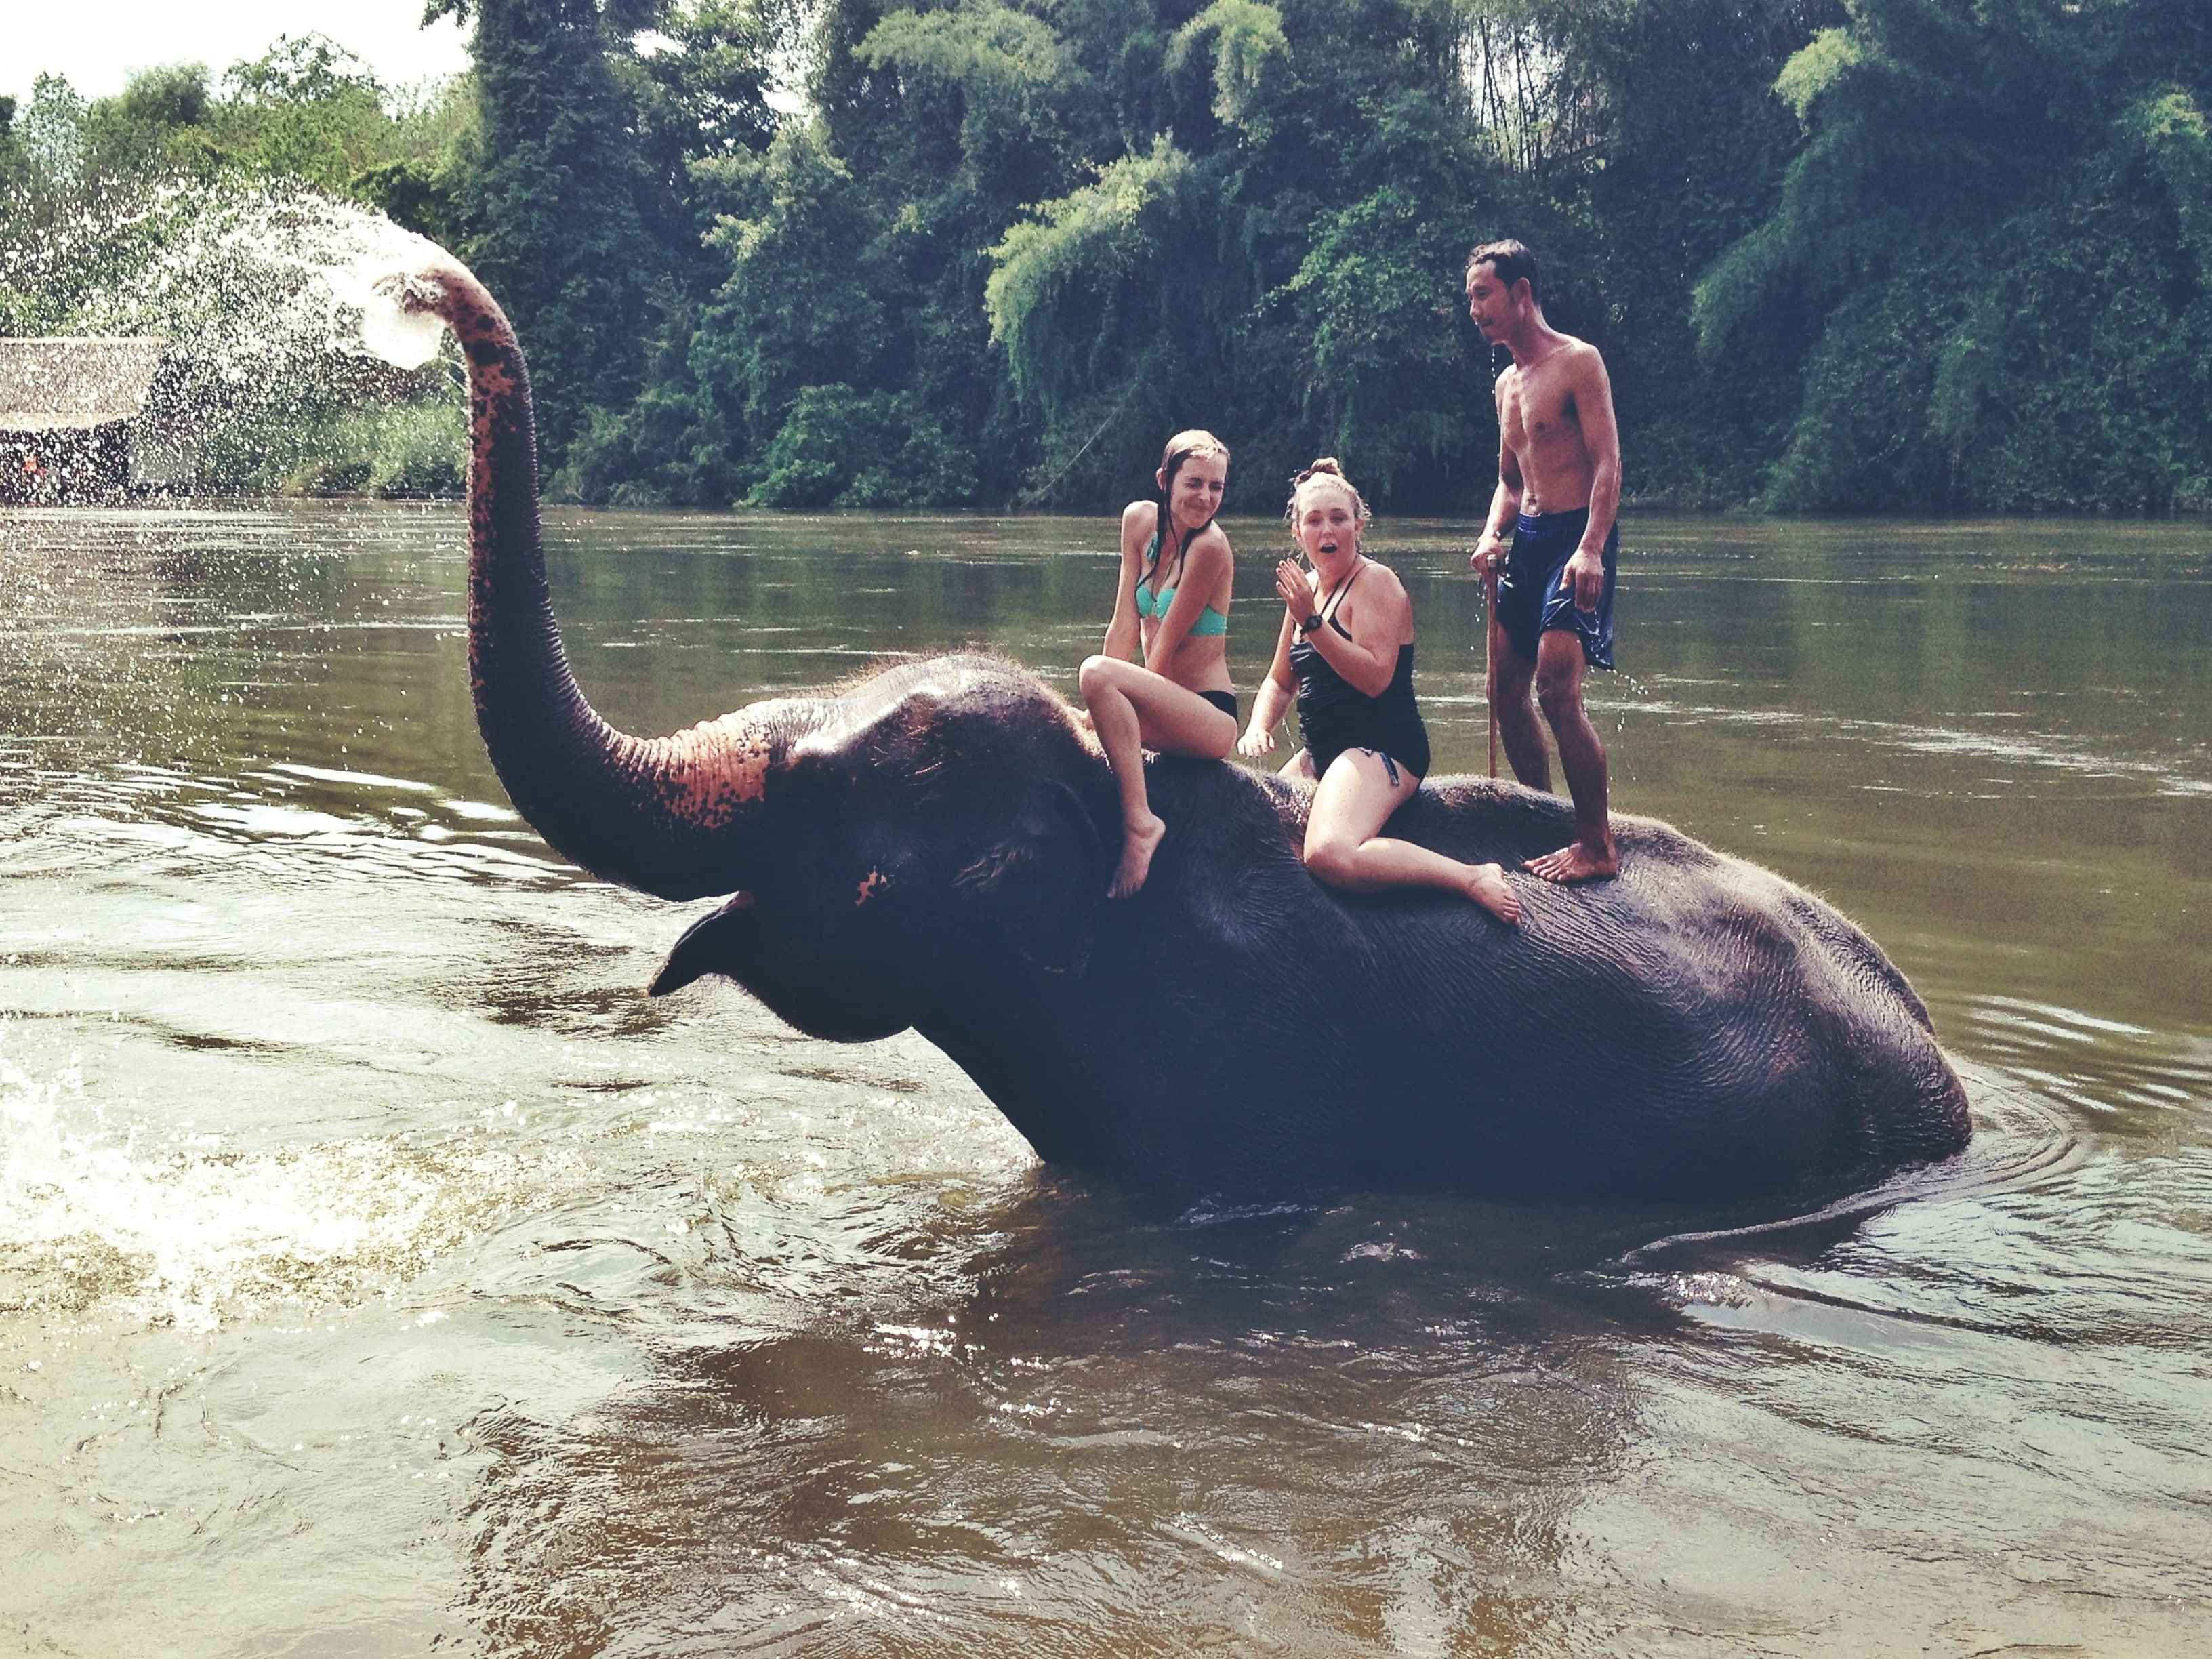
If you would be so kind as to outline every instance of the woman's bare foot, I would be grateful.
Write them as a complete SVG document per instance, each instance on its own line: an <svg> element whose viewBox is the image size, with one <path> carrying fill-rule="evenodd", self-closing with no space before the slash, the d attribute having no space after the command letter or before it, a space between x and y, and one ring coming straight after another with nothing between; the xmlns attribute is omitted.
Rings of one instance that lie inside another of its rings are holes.
<svg viewBox="0 0 2212 1659"><path fill-rule="evenodd" d="M1470 866L1467 890L1468 896L1509 925L1518 926L1522 912L1521 904L1510 888L1499 865L1495 862Z"/></svg>
<svg viewBox="0 0 2212 1659"><path fill-rule="evenodd" d="M1593 849L1579 841L1527 862L1525 868L1544 879L1564 884L1609 878L1620 872L1620 859L1610 837L1600 848Z"/></svg>
<svg viewBox="0 0 2212 1659"><path fill-rule="evenodd" d="M1166 824L1156 815L1151 815L1140 824L1125 828L1125 840L1121 860L1109 887L1109 897L1118 899L1131 896L1141 887L1148 876L1151 861L1165 833Z"/></svg>

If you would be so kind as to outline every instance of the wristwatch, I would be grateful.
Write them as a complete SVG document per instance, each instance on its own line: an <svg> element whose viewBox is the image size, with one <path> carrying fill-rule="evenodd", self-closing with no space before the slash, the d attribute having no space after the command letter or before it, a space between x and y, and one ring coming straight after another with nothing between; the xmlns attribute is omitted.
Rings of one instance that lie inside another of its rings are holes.
<svg viewBox="0 0 2212 1659"><path fill-rule="evenodd" d="M1303 634L1311 634L1322 625L1322 618L1318 611L1310 613L1297 623L1298 631Z"/></svg>

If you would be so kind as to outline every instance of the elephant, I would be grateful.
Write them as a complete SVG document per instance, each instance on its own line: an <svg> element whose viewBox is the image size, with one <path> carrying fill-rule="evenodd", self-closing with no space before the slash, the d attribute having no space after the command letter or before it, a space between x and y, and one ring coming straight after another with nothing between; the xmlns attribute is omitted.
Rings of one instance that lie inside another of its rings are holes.
<svg viewBox="0 0 2212 1659"><path fill-rule="evenodd" d="M1160 1200L1266 1200L1389 1189L1553 1200L1825 1200L1966 1145L1969 1104L1919 997L1878 947L1841 915L1790 882L1648 818L1615 817L1624 868L1614 880L1567 889L1526 880L1518 929L1455 897L1425 891L1355 896L1318 884L1299 857L1310 787L1221 762L1151 761L1147 788L1170 830L1139 894L1105 897L1119 841L1115 792L1102 753L1064 697L1020 666L978 653L903 662L820 696L775 697L664 738L616 731L586 701L564 654L540 548L532 412L523 352L495 300L464 268L437 264L392 284L402 307L442 317L461 341L470 381L468 659L481 735L514 805L555 850L599 877L674 901L722 901L684 933L649 988L659 996L719 975L812 1037L860 1043L913 1028L961 1067L1044 1161ZM1391 821L1389 832L1468 860L1519 861L1561 844L1570 810L1555 797L1489 780L1430 780Z"/></svg>

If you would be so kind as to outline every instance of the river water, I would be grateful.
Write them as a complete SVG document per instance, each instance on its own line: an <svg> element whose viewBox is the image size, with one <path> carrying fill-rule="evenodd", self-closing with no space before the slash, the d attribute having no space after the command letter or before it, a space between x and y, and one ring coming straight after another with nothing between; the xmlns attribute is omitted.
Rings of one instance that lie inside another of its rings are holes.
<svg viewBox="0 0 2212 1659"><path fill-rule="evenodd" d="M2203 524L1765 524L1632 517L1626 532L1618 677L1593 678L1617 801L1805 882L1869 928L1922 990L1975 1098L1975 1148L1820 1223L1711 1239L1698 1216L1386 1198L1160 1218L1039 1165L960 1073L914 1036L853 1048L804 1040L724 984L649 1002L640 990L691 914L583 878L513 817L480 750L466 695L457 507L258 505L0 517L0 1651L43 1655L1815 1654L2196 1653L2212 1624L2212 1389L2205 1318L2212 1269L2212 536ZM1111 520L574 514L550 520L550 574L580 679L617 723L658 732L896 654L986 641L1065 686L1103 632L1115 571ZM1453 525L1381 523L1370 545L1412 589L1438 770L1484 767L1479 598ZM1274 635L1267 578L1281 529L1237 520L1232 663L1247 699Z"/></svg>

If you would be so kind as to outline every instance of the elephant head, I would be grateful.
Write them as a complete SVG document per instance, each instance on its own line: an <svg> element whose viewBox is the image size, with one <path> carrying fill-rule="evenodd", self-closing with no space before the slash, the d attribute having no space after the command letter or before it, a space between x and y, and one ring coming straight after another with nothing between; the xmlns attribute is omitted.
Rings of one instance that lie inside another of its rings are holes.
<svg viewBox="0 0 2212 1659"><path fill-rule="evenodd" d="M1063 704L1028 676L986 657L962 656L898 667L837 696L776 705L793 735L774 750L750 816L741 887L724 906L686 933L650 988L661 995L710 972L744 984L788 1022L811 1035L854 1041L889 1035L1003 973L1080 974L1089 954L1110 861L1097 828L1104 779Z"/></svg>
<svg viewBox="0 0 2212 1659"><path fill-rule="evenodd" d="M1097 826L1112 819L1110 781L1063 702L1033 679L985 657L949 658L877 675L840 695L772 700L666 737L641 738L614 729L592 708L570 672L550 602L540 542L533 420L526 366L508 321L476 277L457 265L418 273L393 286L404 308L437 314L455 331L467 360L471 392L469 653L474 705L493 765L514 805L554 848L599 877L672 899L733 896L683 938L652 988L663 994L710 971L735 978L802 1031L833 1039L866 1040L902 1029L950 992L945 975L956 963L1004 961L1046 974L1081 969L1111 863Z"/></svg>

